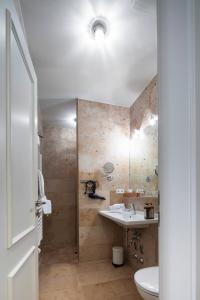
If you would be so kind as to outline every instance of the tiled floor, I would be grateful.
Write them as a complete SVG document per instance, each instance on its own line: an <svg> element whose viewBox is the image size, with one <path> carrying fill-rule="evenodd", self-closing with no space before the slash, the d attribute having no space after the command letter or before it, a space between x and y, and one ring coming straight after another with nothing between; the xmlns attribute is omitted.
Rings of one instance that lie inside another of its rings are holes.
<svg viewBox="0 0 200 300"><path fill-rule="evenodd" d="M63 247L64 248L52 249L42 249L40 260L40 263L42 266L42 270L44 266L43 265L53 265L59 263L66 263L73 264L78 263L78 256L75 247L71 246Z"/></svg>
<svg viewBox="0 0 200 300"><path fill-rule="evenodd" d="M71 257L72 261L68 259L64 262L64 250L62 255L54 253L54 259L52 254L52 252L48 259L48 255L42 262L40 269L40 300L115 300L141 300L137 292L134 284L131 278L132 269L128 266L125 266L118 268L113 267L110 261L98 261L92 262L76 263L76 260ZM60 262L59 258L60 255Z"/></svg>

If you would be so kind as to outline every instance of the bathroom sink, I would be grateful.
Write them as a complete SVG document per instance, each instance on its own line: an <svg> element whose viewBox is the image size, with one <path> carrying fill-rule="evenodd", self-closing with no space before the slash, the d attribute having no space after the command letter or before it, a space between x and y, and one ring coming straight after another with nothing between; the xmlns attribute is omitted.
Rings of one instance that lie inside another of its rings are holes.
<svg viewBox="0 0 200 300"><path fill-rule="evenodd" d="M154 219L145 219L144 217L144 213L141 211L137 211L135 215L131 213L124 212L123 210L119 210L119 212L114 212L104 209L106 210L100 210L99 213L102 216L106 218L111 220L119 225L127 228L138 227L144 227L149 225L150 224L154 224L158 223L158 216L156 213Z"/></svg>

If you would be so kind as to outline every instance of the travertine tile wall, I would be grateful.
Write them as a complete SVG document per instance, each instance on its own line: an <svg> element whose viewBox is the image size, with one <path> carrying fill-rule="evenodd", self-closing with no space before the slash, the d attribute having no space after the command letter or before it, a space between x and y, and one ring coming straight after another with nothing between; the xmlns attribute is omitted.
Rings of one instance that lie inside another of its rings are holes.
<svg viewBox="0 0 200 300"><path fill-rule="evenodd" d="M53 250L57 248L63 248L69 245L76 246L76 233L77 229L76 224L76 216L77 212L76 199L77 162L76 147L76 128L60 122L44 122L43 126L44 130L43 133L44 135L42 151L43 157L43 171L45 182L45 186L46 196L52 201L53 213L48 216L44 216L44 236L42 244L43 250Z"/></svg>
<svg viewBox="0 0 200 300"><path fill-rule="evenodd" d="M130 187L134 189L144 189L145 193L151 197L128 198L124 199L125 203L133 202L135 205L137 210L143 210L144 206L144 203L149 202L153 203L155 208L156 213L158 209L158 199L150 196L158 190L158 178L155 173L155 166L158 165L158 126L157 121L153 127L148 123L152 115L157 115L158 111L157 86L157 78L155 77L150 83L137 100L133 104L130 109L130 135L131 139L130 162ZM136 230L137 232L141 233L141 239L137 243L137 251L134 246L134 243L130 243L135 230L130 230L128 234L128 242L129 246L127 250L128 258L134 270L136 270L142 267L146 267L158 264L158 224L152 225L147 228ZM135 130L138 130L143 128L143 137L135 135ZM135 254L144 259L144 263L142 264L134 258ZM142 254L139 247L141 244L144 250L144 254ZM149 176L149 181L145 180Z"/></svg>
<svg viewBox="0 0 200 300"><path fill-rule="evenodd" d="M105 207L110 204L110 191L119 187L127 189L129 185L129 144L130 128L129 109L90 101L78 100L78 151L79 179L79 253L80 261L94 260L107 258L111 257L111 253L112 245L122 245L122 229L110 221L97 215L97 210ZM81 180L86 180L91 179L96 180L98 184L97 194L107 197L105 201L89 199L84 193L84 184L80 183ZM107 181L104 176L102 167L107 162L111 162L115 165L114 177L113 181Z"/></svg>
<svg viewBox="0 0 200 300"><path fill-rule="evenodd" d="M155 168L158 163L158 124L156 121L154 126L150 125L150 119L152 115L158 115L157 81L156 76L150 83L137 100L133 104L130 109L130 133L131 139L130 162L130 187L135 190L139 188L145 190L146 194L151 194L158 189L158 178L155 173ZM135 130L140 130L144 130L142 136L137 134Z"/></svg>

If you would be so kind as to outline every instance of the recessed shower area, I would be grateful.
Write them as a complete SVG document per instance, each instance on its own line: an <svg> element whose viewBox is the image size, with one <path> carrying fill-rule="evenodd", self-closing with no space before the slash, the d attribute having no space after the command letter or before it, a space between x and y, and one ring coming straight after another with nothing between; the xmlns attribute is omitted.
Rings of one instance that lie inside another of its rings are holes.
<svg viewBox="0 0 200 300"><path fill-rule="evenodd" d="M48 101L40 106L39 114L40 130L40 154L41 168L44 178L45 188L45 192L47 199L51 200L52 208L52 213L43 217L43 237L41 245L41 264L46 264L59 263L69 261L77 262L78 258L78 242L77 195L77 180L78 176L77 167L77 140L76 117L76 100L71 101Z"/></svg>

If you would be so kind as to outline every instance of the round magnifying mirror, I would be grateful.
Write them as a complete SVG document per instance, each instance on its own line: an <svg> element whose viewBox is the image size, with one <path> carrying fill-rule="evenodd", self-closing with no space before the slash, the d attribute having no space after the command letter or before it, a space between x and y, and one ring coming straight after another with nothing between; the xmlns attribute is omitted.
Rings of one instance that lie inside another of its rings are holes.
<svg viewBox="0 0 200 300"><path fill-rule="evenodd" d="M108 162L104 164L103 169L105 174L111 174L114 170L115 168L113 163L112 162Z"/></svg>

